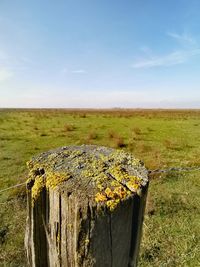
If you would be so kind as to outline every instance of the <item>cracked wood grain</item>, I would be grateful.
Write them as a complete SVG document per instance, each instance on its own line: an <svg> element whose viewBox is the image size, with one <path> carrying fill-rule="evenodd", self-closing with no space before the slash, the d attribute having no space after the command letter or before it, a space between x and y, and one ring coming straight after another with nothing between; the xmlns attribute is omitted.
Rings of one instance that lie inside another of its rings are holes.
<svg viewBox="0 0 200 267"><path fill-rule="evenodd" d="M61 184L56 184L56 187L50 188L43 187L38 193L37 197L33 201L31 193L32 188L28 190L27 223L25 242L28 262L28 266L33 267L136 267L142 230L142 225L148 184L147 182L143 188L140 195L133 194L121 201L112 212L105 203L99 203L95 202L96 186L93 177L78 177L79 170L75 170L76 176L71 175L67 182L63 179ZM55 157L58 162L59 169L69 171L71 162L66 167L67 161L63 161L63 156L66 160L66 156L62 154L65 149L61 149ZM43 164L43 156L45 161L49 155L53 158L52 153L42 154L37 161ZM113 175L108 175L109 182L119 182ZM41 175L45 178L46 167L44 167ZM95 148L90 148L94 156L96 152ZM119 183L124 186L128 189L125 182ZM57 173L57 165L54 163L55 172ZM88 150L80 155L86 156ZM142 167L141 171L134 171L140 173L145 169ZM108 187L108 181L105 181L105 186ZM105 149L101 148L97 152L101 152ZM75 152L72 160L76 160Z"/></svg>

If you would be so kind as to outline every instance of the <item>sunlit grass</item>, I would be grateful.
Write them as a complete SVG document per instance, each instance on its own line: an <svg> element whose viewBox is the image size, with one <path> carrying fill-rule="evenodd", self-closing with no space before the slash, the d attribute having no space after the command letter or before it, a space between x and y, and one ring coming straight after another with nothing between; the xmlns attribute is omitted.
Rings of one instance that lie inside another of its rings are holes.
<svg viewBox="0 0 200 267"><path fill-rule="evenodd" d="M170 166L200 166L199 154L200 150L200 111L196 110L177 111L163 110L106 110L102 111L88 110L0 110L0 190L26 180L26 162L34 155L53 148L74 144L80 145L84 143L101 145L128 150L144 161L146 166L150 169L163 168ZM160 175L153 177L150 184L148 201L144 227L144 233L141 247L140 266L145 267L152 266L198 266L200 252L200 201L199 196L200 172ZM25 266L23 244L23 240L25 225L26 206L25 187L7 191L0 195L0 266Z"/></svg>

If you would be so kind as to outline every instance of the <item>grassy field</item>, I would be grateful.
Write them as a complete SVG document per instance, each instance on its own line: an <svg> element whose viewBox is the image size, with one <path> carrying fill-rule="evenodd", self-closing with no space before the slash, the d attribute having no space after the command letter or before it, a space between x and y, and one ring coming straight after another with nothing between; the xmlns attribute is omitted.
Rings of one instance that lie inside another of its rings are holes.
<svg viewBox="0 0 200 267"><path fill-rule="evenodd" d="M26 180L26 162L34 155L50 149L71 144L95 144L128 150L144 161L147 168L151 169L175 166L200 166L200 110L67 110L2 110L0 112L0 190ZM189 266L193 267L200 266L200 170L187 173L171 173L163 175L155 175L151 180L144 224L139 266L144 267L155 266ZM0 266L25 266L25 261L23 243L26 214L26 195L25 186L0 193Z"/></svg>

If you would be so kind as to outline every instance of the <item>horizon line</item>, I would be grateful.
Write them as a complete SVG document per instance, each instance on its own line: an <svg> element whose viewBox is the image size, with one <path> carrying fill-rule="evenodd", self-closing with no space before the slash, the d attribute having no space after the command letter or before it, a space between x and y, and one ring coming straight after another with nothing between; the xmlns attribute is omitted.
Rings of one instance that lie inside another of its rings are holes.
<svg viewBox="0 0 200 267"><path fill-rule="evenodd" d="M71 107L73 108L65 107L0 107L0 110L12 110L16 109L23 110L76 110L74 111L83 110L95 111L98 110L134 110L184 110L200 110L200 107L196 108L195 107L193 108L175 107L136 107L114 107L107 107L109 108L103 107L98 108L82 107Z"/></svg>

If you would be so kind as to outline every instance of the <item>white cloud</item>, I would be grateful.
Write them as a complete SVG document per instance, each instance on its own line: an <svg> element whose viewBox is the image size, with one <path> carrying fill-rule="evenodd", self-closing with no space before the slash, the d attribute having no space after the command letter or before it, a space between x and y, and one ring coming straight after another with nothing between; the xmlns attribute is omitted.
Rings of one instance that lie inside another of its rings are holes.
<svg viewBox="0 0 200 267"><path fill-rule="evenodd" d="M61 74L71 74L69 73L74 74L85 74L88 72L84 69L77 69L71 70L67 68L63 68L62 70L61 68Z"/></svg>
<svg viewBox="0 0 200 267"><path fill-rule="evenodd" d="M174 32L168 32L167 35L171 37L183 45L196 45L196 40L188 34L184 33L182 34L178 34Z"/></svg>
<svg viewBox="0 0 200 267"><path fill-rule="evenodd" d="M0 69L0 82L2 82L10 79L13 75L14 74L10 71L5 69Z"/></svg>
<svg viewBox="0 0 200 267"><path fill-rule="evenodd" d="M82 74L87 73L87 71L83 69L79 69L75 70L72 70L71 73L78 74Z"/></svg>
<svg viewBox="0 0 200 267"><path fill-rule="evenodd" d="M199 55L200 53L200 49L194 49L192 50L181 50L170 53L165 55L154 57L150 59L148 59L140 60L132 64L132 68L149 68L154 67L165 66L163 67L171 66L183 63L190 59L192 56Z"/></svg>
<svg viewBox="0 0 200 267"><path fill-rule="evenodd" d="M130 66L133 68L138 68L136 69L142 68L163 67L173 66L174 65L181 64L187 61L192 57L196 55L200 55L200 48L198 47L195 39L187 33L179 34L175 32L168 32L167 35L174 39L178 43L180 48L172 52L170 52L166 54L158 56L154 55L153 54L150 48L146 46L142 46L140 50L143 52L143 59L141 59L135 62Z"/></svg>

